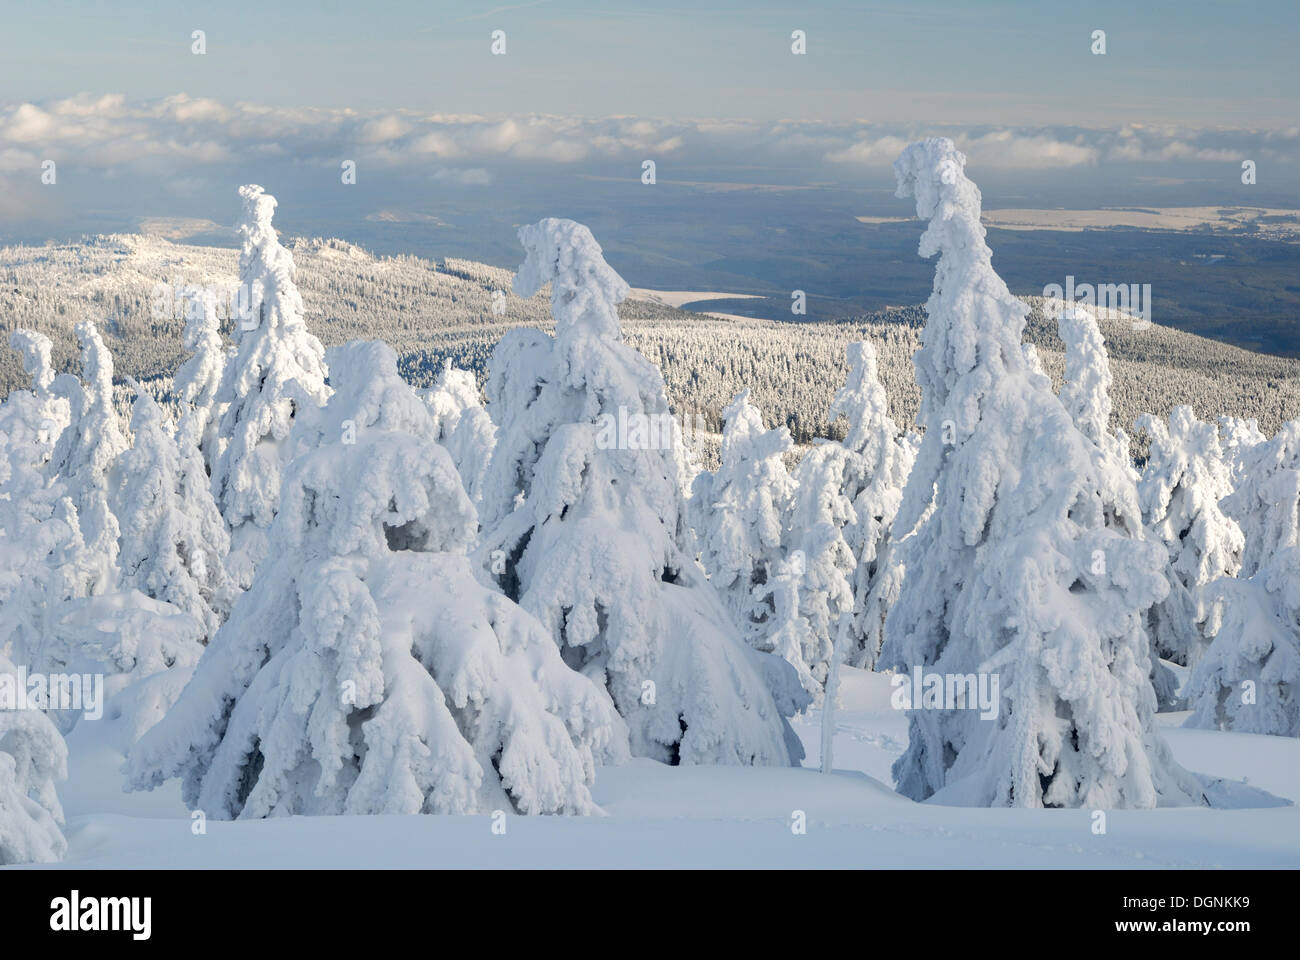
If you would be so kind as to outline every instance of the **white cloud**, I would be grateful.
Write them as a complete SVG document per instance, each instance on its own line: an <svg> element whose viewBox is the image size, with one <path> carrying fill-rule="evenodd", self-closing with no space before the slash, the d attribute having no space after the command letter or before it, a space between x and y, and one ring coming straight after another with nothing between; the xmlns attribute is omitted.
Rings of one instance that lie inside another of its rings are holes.
<svg viewBox="0 0 1300 960"><path fill-rule="evenodd" d="M483 186L490 185L494 179L487 170L480 168L463 169L451 168L438 168L432 175L434 180L466 186Z"/></svg>
<svg viewBox="0 0 1300 960"><path fill-rule="evenodd" d="M360 138L363 143L384 143L399 139L411 130L411 125L396 115L390 115L367 122L362 126Z"/></svg>
<svg viewBox="0 0 1300 960"><path fill-rule="evenodd" d="M917 125L699 119L678 121L628 116L589 118L544 115L496 116L270 106L241 102L231 104L179 94L161 100L135 102L118 95L82 95L43 103L0 103L0 166L11 173L28 167L34 157L48 157L87 169L180 177L206 176L204 169L273 159L315 167L334 166L344 157L381 168L420 171L434 161L453 161L468 183L479 181L495 163L577 164L602 158L639 166L644 158L666 155L715 163L731 157L747 164L762 163L765 156L812 169L825 162L857 177L856 170L878 169L883 175L906 144L923 136L952 136L976 170L1066 170L1103 163L1183 164L1218 163L1264 154L1294 163L1300 150L1300 137L1294 128L1260 132L1131 124L1110 129L921 127Z"/></svg>
<svg viewBox="0 0 1300 960"><path fill-rule="evenodd" d="M892 163L909 143L908 139L890 136L885 136L875 140L860 140L844 148L828 151L823 159L835 163L848 163L868 166L887 165Z"/></svg>
<svg viewBox="0 0 1300 960"><path fill-rule="evenodd" d="M52 116L34 105L27 103L20 105L8 115L4 123L0 125L0 142L29 143L57 138L58 134L58 125Z"/></svg>

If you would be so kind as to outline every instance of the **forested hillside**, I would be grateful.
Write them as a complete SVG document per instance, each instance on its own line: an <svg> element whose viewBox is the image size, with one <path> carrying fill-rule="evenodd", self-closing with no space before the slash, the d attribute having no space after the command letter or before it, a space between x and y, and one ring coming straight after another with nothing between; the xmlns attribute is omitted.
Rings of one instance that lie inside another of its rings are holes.
<svg viewBox="0 0 1300 960"><path fill-rule="evenodd" d="M892 416L900 425L914 425L919 397L911 363L926 316L921 306L871 314L849 323L789 322L716 317L631 299L619 307L627 339L662 369L676 411L703 415L710 430L719 430L721 410L746 386L770 422L787 424L796 441L842 436L843 425L827 424L828 404L848 373L846 346L865 337L875 343ZM413 256L379 257L339 240L299 239L291 243L308 325L328 348L355 339L381 338L395 347L402 375L417 386L431 385L446 356L485 380L487 357L506 330L524 325L548 329L551 322L545 293L523 300L511 293L509 270L452 258L440 264ZM174 244L155 236L118 235L87 238L84 243L0 249L0 336L22 327L49 334L57 371L77 370L76 322L96 320L117 362L117 373L147 381L172 373L182 360L182 316L154 318L155 285L166 282L173 291L186 283L233 292L238 282L236 249ZM1111 320L1099 316L1114 376L1112 424L1131 433L1134 418L1149 411L1165 417L1178 403L1190 403L1200 417L1212 420L1223 415L1255 418L1266 435L1300 414L1300 361L1258 354L1154 324L1138 328L1125 318ZM1039 298L1026 298L1032 307L1025 339L1037 346L1042 364L1059 388L1063 374L1063 345ZM16 353L0 349L0 396L26 381Z"/></svg>

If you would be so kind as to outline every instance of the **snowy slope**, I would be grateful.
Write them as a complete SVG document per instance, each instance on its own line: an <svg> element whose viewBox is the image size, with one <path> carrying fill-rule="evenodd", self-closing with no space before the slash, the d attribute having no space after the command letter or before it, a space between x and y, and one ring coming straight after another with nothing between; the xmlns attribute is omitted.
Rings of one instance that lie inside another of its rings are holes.
<svg viewBox="0 0 1300 960"><path fill-rule="evenodd" d="M659 867L936 867L1126 868L1300 867L1300 806L1215 811L1192 808L1109 812L1105 835L1095 835L1090 811L951 808L910 802L889 789L889 765L905 746L905 719L889 707L889 676L844 668L837 722L834 775L818 774L819 715L815 712L795 724L809 754L803 769L670 767L644 760L599 771L593 794L606 816L508 818L505 835L493 834L491 817L299 817L243 822L208 822L206 835L196 836L173 782L155 794L121 794L109 737L91 740L89 723L70 736L70 781L62 787L70 847L64 867ZM1240 780L1293 801L1300 799L1300 740L1165 728L1179 762L1194 771ZM795 810L805 812L808 832L797 836L790 827ZM1181 721L1181 714L1160 715L1165 727Z"/></svg>

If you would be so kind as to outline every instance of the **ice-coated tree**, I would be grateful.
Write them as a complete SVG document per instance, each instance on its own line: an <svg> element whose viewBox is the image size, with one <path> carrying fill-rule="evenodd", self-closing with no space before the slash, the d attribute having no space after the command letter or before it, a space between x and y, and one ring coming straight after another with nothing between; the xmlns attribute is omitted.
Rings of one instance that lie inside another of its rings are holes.
<svg viewBox="0 0 1300 960"><path fill-rule="evenodd" d="M63 814L54 784L66 778L67 750L63 737L44 713L27 705L19 699L27 692L18 688L20 676L14 664L0 651L0 865L62 860L68 846L62 832Z"/></svg>
<svg viewBox="0 0 1300 960"><path fill-rule="evenodd" d="M1224 578L1207 588L1225 605L1222 624L1187 685L1193 713L1186 723L1191 726L1300 737L1300 613L1300 420L1285 424L1273 438L1244 451L1242 478L1238 488L1221 502L1226 513L1240 524L1245 538L1240 579Z"/></svg>
<svg viewBox="0 0 1300 960"><path fill-rule="evenodd" d="M226 567L240 588L247 588L267 548L266 533L276 513L283 470L293 454L289 441L294 419L300 409L321 406L329 396L323 346L304 326L302 300L294 282L295 268L291 253L280 244L271 221L277 202L258 185L245 185L238 190L242 199L240 277L249 302L235 325L236 351L225 367L215 403L224 408L217 431L224 442L211 477L213 494L231 532L231 550Z"/></svg>
<svg viewBox="0 0 1300 960"><path fill-rule="evenodd" d="M1021 342L1028 307L1012 296L994 270L980 219L981 194L964 173L965 158L946 137L909 145L895 163L899 197L915 196L918 217L929 222L920 244L921 256L939 255L922 346L915 359L925 435L895 523L915 532L905 541L906 578L887 622L882 663L923 677L921 688L910 691L909 747L893 766L899 791L914 799L980 806L1138 808L1201 802L1200 784L1176 763L1155 726L1155 702L1143 613L1167 593L1160 546L1143 540L1137 496L1121 470L1081 433L1044 376L1029 367ZM995 710L978 710L971 684L990 693L998 680Z"/></svg>
<svg viewBox="0 0 1300 960"><path fill-rule="evenodd" d="M1112 407L1110 392L1112 381L1109 359L1095 314L1078 303L1060 307L1058 322L1059 335L1065 344L1065 376L1059 397L1081 434L1098 449L1107 462L1109 477L1126 477L1128 489L1117 495L1126 503L1135 496L1141 478L1130 457L1130 439L1123 430L1110 431ZM1195 619L1194 610L1184 605L1187 596L1173 586L1177 576L1167 566L1166 575L1175 593L1147 611L1149 622L1160 627L1160 633L1148 632L1151 648L1151 678L1160 711L1179 709L1177 676L1160 658L1170 656L1185 664L1190 635L1181 632L1191 629ZM1109 513L1106 522L1116 523L1126 534L1132 529L1129 519L1119 513Z"/></svg>
<svg viewBox="0 0 1300 960"><path fill-rule="evenodd" d="M40 403L40 428L51 448L47 453L47 458L54 443L70 421L71 411L67 398L56 395L52 389L56 377L51 359L52 343L48 337L36 331L17 328L10 336L10 345L20 355L24 369L30 379L31 393Z"/></svg>
<svg viewBox="0 0 1300 960"><path fill-rule="evenodd" d="M902 584L903 570L896 553L893 525L916 453L915 435L903 438L888 412L887 395L877 376L877 355L871 342L863 341L848 345L849 377L832 402L828 418L832 423L843 416L849 425L841 445L849 454L844 476L844 493L852 505L854 517L844 534L856 565L852 577L854 604L845 659L854 666L873 669L883 645L885 620Z"/></svg>
<svg viewBox="0 0 1300 960"><path fill-rule="evenodd" d="M203 649L204 627L197 619L172 604L149 597L135 589L128 588L104 595L68 599L59 605L50 627L42 661L36 667L48 673L73 674L103 678L103 717L113 725L118 748L124 752L144 730L152 726L179 695ZM71 731L84 716L84 710L51 708L49 714L63 734Z"/></svg>
<svg viewBox="0 0 1300 960"><path fill-rule="evenodd" d="M1135 484L1138 476L1131 464L1128 435L1121 429L1111 432L1110 425L1112 406L1110 391L1112 380L1109 359L1097 320L1090 310L1078 304L1062 307L1058 321L1058 331L1065 345L1065 372L1060 398L1080 432L1123 467Z"/></svg>
<svg viewBox="0 0 1300 960"><path fill-rule="evenodd" d="M113 360L94 323L85 320L75 327L82 350L83 382L68 374L56 378L51 389L68 400L71 420L56 442L50 469L51 475L61 481L75 508L84 546L87 577L83 592L96 595L115 591L118 581L119 522L110 505L111 471L128 443L113 402Z"/></svg>
<svg viewBox="0 0 1300 960"><path fill-rule="evenodd" d="M137 744L129 759L130 781L139 788L181 775L186 802L216 818L254 818L289 814L472 813L502 808L524 813L585 813L592 808L589 790L595 763L621 760L626 754L626 729L603 690L567 667L543 626L501 594L478 583L466 551L476 525L475 514L448 453L431 439L435 428L424 402L399 376L394 351L381 342L354 342L329 353L336 391L325 408L300 421L304 450L287 468L267 559L205 651L192 680L170 712Z"/></svg>
<svg viewBox="0 0 1300 960"><path fill-rule="evenodd" d="M1300 475L1300 420L1288 422L1269 440L1256 444L1244 452L1242 478L1233 492L1222 500L1221 505L1225 513L1240 525L1245 540L1241 560L1240 577L1253 577L1284 549L1300 545Z"/></svg>
<svg viewBox="0 0 1300 960"><path fill-rule="evenodd" d="M155 599L167 601L195 618L208 636L215 631L234 597L224 564L229 548L229 534L212 497L199 446L178 440L169 419L149 393L133 384L137 394L132 415L133 444L119 459L113 505L122 525L120 563L124 585Z"/></svg>
<svg viewBox="0 0 1300 960"><path fill-rule="evenodd" d="M0 431L0 652L31 668L44 672L67 656L60 648L55 627L67 601L83 596L97 568L82 539L75 506L58 483L47 484L39 467L39 447L26 436L15 418L10 418ZM0 413L12 413L17 396L13 393L0 408Z"/></svg>
<svg viewBox="0 0 1300 960"><path fill-rule="evenodd" d="M1205 589L1219 578L1236 576L1245 542L1239 524L1223 513L1219 502L1232 491L1231 469L1223 453L1215 425L1197 420L1191 406L1174 407L1168 422L1149 414L1139 417L1134 426L1150 435L1149 454L1138 489L1144 518L1153 539L1165 545L1168 555L1169 596L1149 610L1149 630L1159 655L1188 667L1194 665L1218 630L1221 607Z"/></svg>
<svg viewBox="0 0 1300 960"><path fill-rule="evenodd" d="M1234 488L1241 479L1244 462L1250 450L1267 439L1260 430L1256 419L1231 416L1220 416L1217 421L1220 443L1230 468L1230 476Z"/></svg>
<svg viewBox="0 0 1300 960"><path fill-rule="evenodd" d="M54 610L61 600L78 593L92 578L92 571L65 568L71 557L87 560L75 530L62 518L69 513L75 518L75 508L63 495L63 484L51 481L46 472L57 435L56 424L52 419L48 389L52 379L34 375L34 391L12 391L0 405L0 651L29 665L44 645ZM43 339L47 357L49 340L21 332L14 334L15 346L26 355L25 347L38 347ZM69 574L71 583L62 584L58 575ZM48 393L43 400L38 391ZM60 405L66 414L66 401Z"/></svg>
<svg viewBox="0 0 1300 960"><path fill-rule="evenodd" d="M178 369L173 382L173 391L184 406L177 428L178 442L185 446L192 446L200 450L206 471L210 476L220 456L223 441L217 430L223 411L218 399L227 357L221 333L215 292L204 288L195 288L186 292L186 321L182 340L190 355Z"/></svg>
<svg viewBox="0 0 1300 960"><path fill-rule="evenodd" d="M628 295L628 286L606 263L589 229L572 221L549 218L518 231L527 256L514 279L514 292L526 298L550 283L555 336L527 328L508 332L494 351L487 388L488 408L500 430L485 489L485 537L477 556L510 596L541 620L572 666L605 686L628 725L633 753L666 762L787 765L803 754L786 720L808 700L789 664L745 646L694 557L680 477L681 432L674 427L660 371L623 341L616 305Z"/></svg>
<svg viewBox="0 0 1300 960"><path fill-rule="evenodd" d="M840 618L854 610L853 580L857 562L843 534L857 519L851 501L845 494L845 480L852 454L836 442L824 442L814 445L801 459L793 474L795 487L785 514L785 560L778 566L777 586L773 591L775 629L765 633L761 648L779 654L798 671L803 687L815 698L820 697L827 680ZM793 596L785 596L786 581L793 581Z"/></svg>
<svg viewBox="0 0 1300 960"><path fill-rule="evenodd" d="M775 565L767 582L757 590L771 604L771 612L762 635L756 642L758 648L780 657L795 669L800 683L812 702L821 696L832 652L829 646L824 650L815 632L811 618L801 603L804 579L807 573L802 554L795 552L791 557ZM820 678L812 672L819 667L822 674Z"/></svg>
<svg viewBox="0 0 1300 960"><path fill-rule="evenodd" d="M471 501L477 505L481 503L484 479L495 441L496 428L482 403L477 383L472 373L455 367L450 358L446 358L435 385L424 393L424 400L429 407L437 433L436 440L447 449L456 465Z"/></svg>
<svg viewBox="0 0 1300 960"><path fill-rule="evenodd" d="M784 517L796 488L782 458L794 445L787 427L765 428L760 410L750 401L750 390L744 389L722 413L723 427L718 470L695 476L688 514L697 536L702 565L748 641L759 649L767 648L765 637L770 630L776 594L765 588L785 559Z"/></svg>
<svg viewBox="0 0 1300 960"><path fill-rule="evenodd" d="M1207 592L1224 605L1221 627L1197 665L1188 684L1188 701L1192 711L1185 726L1281 736L1300 736L1300 701L1295 694L1300 681L1300 547L1287 547L1278 552L1252 577L1247 579L1225 578L1208 585Z"/></svg>
<svg viewBox="0 0 1300 960"><path fill-rule="evenodd" d="M146 718L179 689L177 677L166 687L144 682L156 673L192 664L197 658L203 629L197 621L172 605L158 602L129 587L90 595L89 586L101 568L101 556L86 548L75 504L65 494L63 480L50 481L42 471L50 446L44 430L43 405L34 394L22 391L13 393L0 407L0 574L0 651L33 671L44 673L79 673L105 677L105 694L113 696L140 680L125 702L115 704L114 716L142 714ZM136 554L133 538L139 529L155 520L146 504L139 513L127 512L125 559ZM148 430L136 435L136 446L120 455L112 474L119 477L121 465L152 445ZM50 709L50 715L61 731L71 730L81 712ZM164 432L163 442L174 447L170 432ZM150 480L157 465L146 468Z"/></svg>

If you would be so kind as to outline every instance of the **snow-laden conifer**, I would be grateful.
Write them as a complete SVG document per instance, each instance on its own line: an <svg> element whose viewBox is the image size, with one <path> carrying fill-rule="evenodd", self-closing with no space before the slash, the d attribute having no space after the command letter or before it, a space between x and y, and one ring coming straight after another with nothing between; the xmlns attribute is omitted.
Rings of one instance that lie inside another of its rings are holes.
<svg viewBox="0 0 1300 960"><path fill-rule="evenodd" d="M766 586L784 559L784 517L796 487L782 459L794 446L787 427L765 428L760 410L750 401L750 391L746 388L722 411L723 423L719 466L714 472L701 472L695 477L689 508L703 567L750 643L762 649L774 610L775 596Z"/></svg>
<svg viewBox="0 0 1300 960"><path fill-rule="evenodd" d="M33 364L33 391L13 390L0 405L0 651L28 666L41 655L58 603L71 596L81 595L94 577L75 520L75 507L64 495L64 485L48 476L49 462L61 428L57 421L60 409L66 422L69 404L49 391L54 376L43 376L49 365ZM40 335L18 330L10 339L23 355L49 358L49 340Z"/></svg>
<svg viewBox="0 0 1300 960"><path fill-rule="evenodd" d="M68 400L71 420L57 440L50 467L50 476L62 482L65 492L75 507L84 547L86 580L81 591L95 595L113 592L118 586L119 522L111 507L110 493L113 482L111 474L118 458L129 444L113 402L113 360L94 323L85 320L75 327L81 346L83 372L81 381L67 373L56 378L51 389Z"/></svg>
<svg viewBox="0 0 1300 960"><path fill-rule="evenodd" d="M305 327L302 300L294 282L295 267L290 252L280 244L271 221L277 202L258 185L240 187L242 201L240 271L241 288L247 292L235 321L236 352L225 366L216 402L223 410L217 431L224 442L211 477L214 496L231 532L232 547L227 569L238 584L246 589L267 549L266 534L276 512L283 470L293 455L288 439L298 411L323 404L329 395L323 346Z"/></svg>
<svg viewBox="0 0 1300 960"><path fill-rule="evenodd" d="M1245 542L1239 525L1222 511L1220 501L1232 491L1231 468L1221 448L1216 426L1197 420L1190 405L1174 407L1168 422L1149 414L1137 419L1136 428L1147 432L1151 442L1139 489L1144 519L1153 538L1165 545L1169 559L1167 574L1171 590L1167 598L1150 609L1149 629L1159 655L1188 667L1195 664L1219 628L1221 606L1206 589L1219 578L1236 576Z"/></svg>
<svg viewBox="0 0 1300 960"><path fill-rule="evenodd" d="M605 262L590 230L572 221L549 219L519 230L526 257L514 280L514 292L526 298L550 283L555 335L522 328L506 334L493 353L487 389L488 409L500 428L484 494L485 538L479 554L484 568L544 624L570 664L606 687L629 727L633 753L669 762L785 765L803 753L786 720L807 701L789 664L746 647L694 557L681 482L681 432L674 428L660 371L623 341L616 305L628 295L628 286Z"/></svg>
<svg viewBox="0 0 1300 960"><path fill-rule="evenodd" d="M434 385L424 395L437 432L436 438L451 454L472 502L481 504L484 479L495 442L496 428L483 405L477 383L472 373L456 368L447 357Z"/></svg>
<svg viewBox="0 0 1300 960"><path fill-rule="evenodd" d="M566 667L549 635L535 619L477 581L465 551L476 527L475 514L448 453L432 439L435 428L424 402L398 375L395 353L382 342L355 342L330 351L335 392L327 405L295 426L302 452L287 468L267 559L208 647L176 706L140 741L130 757L131 781L140 788L180 775L186 802L218 818L250 818L289 814L468 813L506 809L524 813L582 813L593 809L588 788L597 762L617 761L626 754L626 730L602 689Z"/></svg>
<svg viewBox="0 0 1300 960"><path fill-rule="evenodd" d="M1249 450L1268 439L1260 430L1256 419L1231 416L1220 416L1217 422L1221 446L1230 468L1230 474L1234 489L1241 478L1245 460Z"/></svg>
<svg viewBox="0 0 1300 960"><path fill-rule="evenodd" d="M1137 498L1126 475L1081 433L1043 375L1029 366L1021 341L1027 309L995 274L980 217L980 191L964 174L965 158L949 140L936 138L910 145L895 163L899 196L915 196L918 216L930 222L919 245L922 256L940 255L921 348L915 359L925 434L895 524L915 532L906 542L903 588L887 620L884 664L941 678L910 692L909 747L894 765L899 790L909 797L961 804L1030 807L1148 807L1201 801L1197 780L1177 765L1157 730L1144 611L1167 594L1161 547L1143 540ZM975 708L955 677L999 687L992 716Z"/></svg>
<svg viewBox="0 0 1300 960"><path fill-rule="evenodd" d="M212 497L199 446L179 441L170 420L150 394L137 386L132 418L133 444L119 459L114 500L122 528L120 564L124 586L137 589L149 597L169 602L195 618L209 636L216 628L234 596L224 567L230 536Z"/></svg>
<svg viewBox="0 0 1300 960"><path fill-rule="evenodd" d="M840 619L854 610L853 580L857 563L843 532L856 520L852 504L845 494L845 478L851 454L837 443L824 442L814 445L800 461L793 474L795 488L785 513L784 558L777 571L773 624L776 630L768 629L761 648L779 654L796 668L805 689L819 699L828 676ZM795 589L789 600L783 592L786 580L793 580Z"/></svg>
<svg viewBox="0 0 1300 960"><path fill-rule="evenodd" d="M1109 359L1096 316L1082 305L1072 304L1061 308L1058 319L1058 331L1065 345L1065 377L1060 393L1061 402L1084 437L1096 446L1107 463L1111 477L1123 476L1131 489L1123 491L1119 498L1126 503L1136 495L1141 476L1131 461L1129 436L1122 430L1111 431L1110 425L1112 406L1110 391L1112 380ZM1189 598L1173 584L1177 578L1171 569L1165 568L1173 594L1148 611L1149 620L1160 632L1148 631L1151 648L1151 680L1156 693L1158 709L1171 710L1181 708L1177 695L1177 676L1160 658L1168 656L1185 665L1190 635L1196 611L1185 603ZM1107 514L1107 520L1126 532L1131 529L1130 518L1120 512Z"/></svg>
<svg viewBox="0 0 1300 960"><path fill-rule="evenodd" d="M886 393L877 376L877 354L871 342L861 341L848 346L850 372L846 382L837 393L829 411L829 421L845 418L848 428L841 446L850 454L846 465L844 493L852 504L854 518L844 533L856 565L852 576L854 611L845 658L853 666L873 668L883 643L885 620L902 584L903 570L896 551L894 523L919 440L915 435L902 436L889 413Z"/></svg>
<svg viewBox="0 0 1300 960"><path fill-rule="evenodd" d="M62 860L68 846L62 832L63 814L54 783L66 778L67 750L63 737L44 713L20 701L27 691L20 689L20 673L0 650L0 865Z"/></svg>
<svg viewBox="0 0 1300 960"><path fill-rule="evenodd" d="M1194 711L1188 725L1285 736L1300 736L1300 589L1300 420L1285 424L1273 438L1243 451L1242 476L1237 489L1222 501L1223 510L1241 526L1245 542L1239 579L1223 578L1206 588L1214 599L1224 604L1222 622L1207 652L1201 657L1188 684L1188 700Z"/></svg>
<svg viewBox="0 0 1300 960"><path fill-rule="evenodd" d="M218 398L227 359L227 352L222 338L215 294L210 290L198 288L188 292L183 342L190 355L179 367L173 381L173 391L183 406L177 429L178 440L181 444L193 446L200 450L206 470L210 475L220 457L223 442L217 430L223 410Z"/></svg>

